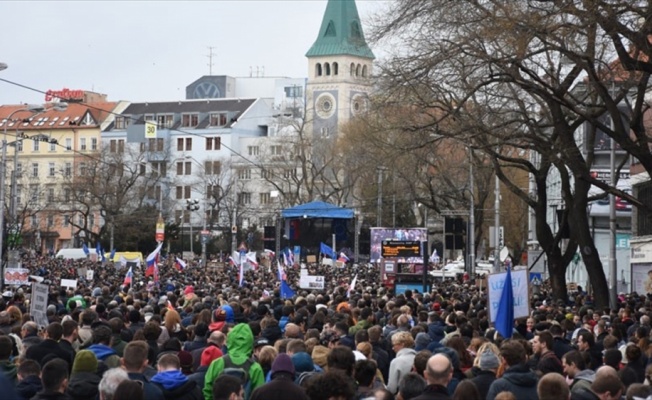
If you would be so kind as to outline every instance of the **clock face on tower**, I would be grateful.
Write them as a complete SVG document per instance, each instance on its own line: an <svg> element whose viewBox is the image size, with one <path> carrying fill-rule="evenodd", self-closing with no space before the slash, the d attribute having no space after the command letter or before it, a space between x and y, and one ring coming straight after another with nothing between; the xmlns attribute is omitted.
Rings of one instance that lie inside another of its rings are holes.
<svg viewBox="0 0 652 400"><path fill-rule="evenodd" d="M329 93L321 93L317 98L315 103L315 107L317 115L322 119L326 119L331 117L335 113L337 106L334 96Z"/></svg>
<svg viewBox="0 0 652 400"><path fill-rule="evenodd" d="M205 81L198 84L195 88L193 92L193 98L198 99L221 98L220 91L217 85L212 82Z"/></svg>

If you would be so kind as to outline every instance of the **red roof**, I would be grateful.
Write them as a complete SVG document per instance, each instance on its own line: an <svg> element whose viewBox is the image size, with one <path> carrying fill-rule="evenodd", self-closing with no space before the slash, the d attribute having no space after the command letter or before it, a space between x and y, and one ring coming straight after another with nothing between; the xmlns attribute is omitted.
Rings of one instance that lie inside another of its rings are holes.
<svg viewBox="0 0 652 400"><path fill-rule="evenodd" d="M95 124L85 125L81 125L81 127L98 127L110 114L115 107L117 103L113 102L100 102L96 103L69 103L67 109L63 111L58 111L52 108L56 103L46 103L47 111L35 114L29 111L16 111L18 110L25 109L28 105L8 105L0 106L0 129L39 130L68 129L73 126L79 127L85 115L89 112L95 121ZM6 120L10 115L12 121L23 121L17 123L7 122ZM24 121L30 119L28 123Z"/></svg>

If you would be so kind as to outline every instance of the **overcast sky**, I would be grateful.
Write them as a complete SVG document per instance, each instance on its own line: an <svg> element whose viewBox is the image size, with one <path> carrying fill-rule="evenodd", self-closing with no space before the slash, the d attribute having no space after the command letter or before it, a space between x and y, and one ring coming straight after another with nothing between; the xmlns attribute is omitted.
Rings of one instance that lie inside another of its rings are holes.
<svg viewBox="0 0 652 400"><path fill-rule="evenodd" d="M267 76L307 77L307 61L304 55L317 37L326 4L325 0L282 1L270 0L222 1L23 1L1 2L2 26L0 30L0 61L9 65L8 69L0 72L0 77L39 90L59 90L63 88L89 90L107 94L110 100L149 101L180 100L185 98L185 87L201 76L209 74L209 46L214 46L213 75L249 76L251 66L255 75L256 67ZM0 81L0 104L42 103L45 95ZM365 33L369 30L366 18L389 4L385 0L356 0ZM374 49L377 57L383 53L379 49Z"/></svg>

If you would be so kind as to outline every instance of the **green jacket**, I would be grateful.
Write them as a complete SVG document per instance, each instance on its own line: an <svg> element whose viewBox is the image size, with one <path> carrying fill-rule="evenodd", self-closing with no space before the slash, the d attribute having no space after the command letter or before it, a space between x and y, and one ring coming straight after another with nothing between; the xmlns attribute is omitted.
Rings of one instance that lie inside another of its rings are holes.
<svg viewBox="0 0 652 400"><path fill-rule="evenodd" d="M228 335L226 341L229 356L235 365L241 365L252 355L254 338L250 327L246 324L240 323L231 330ZM224 368L224 359L221 357L211 363L206 373L203 393L205 400L213 400L213 384L215 380L222 372ZM251 366L249 370L250 393L265 383L265 379L263 371L259 363L255 362Z"/></svg>
<svg viewBox="0 0 652 400"><path fill-rule="evenodd" d="M349 328L349 335L355 336L354 335L359 331L365 329L369 329L372 325L369 321L365 320L362 320L352 327Z"/></svg>
<svg viewBox="0 0 652 400"><path fill-rule="evenodd" d="M16 383L17 377L17 367L15 364L8 360L4 360L0 361L0 373L3 373L7 379L8 379L14 384Z"/></svg>

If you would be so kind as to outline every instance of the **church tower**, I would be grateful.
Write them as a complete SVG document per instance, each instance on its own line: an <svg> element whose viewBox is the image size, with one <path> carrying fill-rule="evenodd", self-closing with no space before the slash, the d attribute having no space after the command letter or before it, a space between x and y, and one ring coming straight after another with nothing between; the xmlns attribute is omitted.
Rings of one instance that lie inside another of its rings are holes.
<svg viewBox="0 0 652 400"><path fill-rule="evenodd" d="M309 66L307 86L307 114L308 122L312 127L313 134L322 138L335 138L338 133L338 126L347 122L356 115L366 110L371 86L372 64L375 57L365 40L356 5L354 0L329 0L324 15L317 39L306 54Z"/></svg>

